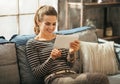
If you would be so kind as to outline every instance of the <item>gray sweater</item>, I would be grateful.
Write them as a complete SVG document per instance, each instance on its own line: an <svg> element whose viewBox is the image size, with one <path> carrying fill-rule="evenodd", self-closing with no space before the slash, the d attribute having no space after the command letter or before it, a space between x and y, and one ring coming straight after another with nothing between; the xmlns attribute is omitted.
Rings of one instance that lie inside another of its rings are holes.
<svg viewBox="0 0 120 84"><path fill-rule="evenodd" d="M40 41L33 39L32 39L28 41L26 45L26 52L28 61L30 65L31 69L33 73L36 78L44 77L55 72L62 70L70 69L69 62L67 60L68 53L68 49L63 49L62 47L61 51L62 49L62 55L61 57L56 59L57 60L52 60L54 59L50 58L50 54L53 48L54 43L55 39L48 41ZM62 45L61 43L60 45Z"/></svg>

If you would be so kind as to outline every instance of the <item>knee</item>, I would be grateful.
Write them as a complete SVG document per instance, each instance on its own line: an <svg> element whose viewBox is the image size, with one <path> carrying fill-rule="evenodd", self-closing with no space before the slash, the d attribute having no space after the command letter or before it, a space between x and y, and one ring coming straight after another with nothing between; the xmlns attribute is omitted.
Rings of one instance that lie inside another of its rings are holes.
<svg viewBox="0 0 120 84"><path fill-rule="evenodd" d="M59 78L57 78L51 82L53 83L51 84L74 84L74 79L70 77L63 77Z"/></svg>
<svg viewBox="0 0 120 84"><path fill-rule="evenodd" d="M75 82L75 84L109 84L109 81L107 76L103 74L99 73L82 73L84 74L80 74L80 75L76 77Z"/></svg>
<svg viewBox="0 0 120 84"><path fill-rule="evenodd" d="M103 74L99 73L88 73L87 76L88 84L109 84L109 81L107 76Z"/></svg>
<svg viewBox="0 0 120 84"><path fill-rule="evenodd" d="M85 74L82 74L78 75L75 79L75 84L88 84L87 79L87 75Z"/></svg>

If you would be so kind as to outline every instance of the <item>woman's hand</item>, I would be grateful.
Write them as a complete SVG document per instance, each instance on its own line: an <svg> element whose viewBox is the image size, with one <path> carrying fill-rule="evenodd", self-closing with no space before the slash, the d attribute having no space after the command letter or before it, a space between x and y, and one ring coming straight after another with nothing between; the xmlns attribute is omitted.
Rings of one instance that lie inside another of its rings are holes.
<svg viewBox="0 0 120 84"><path fill-rule="evenodd" d="M57 49L53 49L51 52L50 57L51 55L51 58L55 60L56 59L60 57L61 57L61 51Z"/></svg>
<svg viewBox="0 0 120 84"><path fill-rule="evenodd" d="M71 54L79 50L79 46L80 46L79 40L76 40L70 43L70 49L69 50L70 54Z"/></svg>

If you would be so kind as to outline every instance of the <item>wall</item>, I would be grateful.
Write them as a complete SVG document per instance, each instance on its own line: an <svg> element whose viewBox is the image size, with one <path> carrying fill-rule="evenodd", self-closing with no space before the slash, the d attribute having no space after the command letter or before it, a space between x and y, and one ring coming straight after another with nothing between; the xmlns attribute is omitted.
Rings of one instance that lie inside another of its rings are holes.
<svg viewBox="0 0 120 84"><path fill-rule="evenodd" d="M80 25L79 26L80 20L80 10L78 9L69 9L69 13L68 17L69 15L68 19L70 20L66 21L65 20L66 3L66 0L58 0L59 5L58 7L59 11L58 9L59 15L59 24L58 22L59 26L58 24L59 30L68 29L70 29L75 27L79 27ZM86 13L86 19L91 19L96 21L96 24L95 24L97 28L103 28L104 26L104 12L103 8L94 8L90 7L92 8L87 8ZM120 37L120 27L119 29L120 25L120 15L119 17L120 13L120 7L114 7L112 8L109 9L108 21L109 19L111 23L112 21L113 27L113 35L119 35ZM69 27L67 28L66 29L65 23L68 22ZM81 0L68 0L71 1L78 2ZM82 0L85 2L89 2L92 0Z"/></svg>

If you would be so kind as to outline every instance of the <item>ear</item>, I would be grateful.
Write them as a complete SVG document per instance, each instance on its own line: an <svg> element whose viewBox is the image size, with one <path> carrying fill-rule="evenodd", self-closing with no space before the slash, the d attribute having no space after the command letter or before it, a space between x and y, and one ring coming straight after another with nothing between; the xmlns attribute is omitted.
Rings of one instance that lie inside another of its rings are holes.
<svg viewBox="0 0 120 84"><path fill-rule="evenodd" d="M40 27L41 23L39 20L37 23Z"/></svg>
<svg viewBox="0 0 120 84"><path fill-rule="evenodd" d="M36 21L37 25L40 26L41 25L41 21L37 20Z"/></svg>
<svg viewBox="0 0 120 84"><path fill-rule="evenodd" d="M39 21L37 17L36 16L35 23L35 24L39 26L41 22Z"/></svg>

